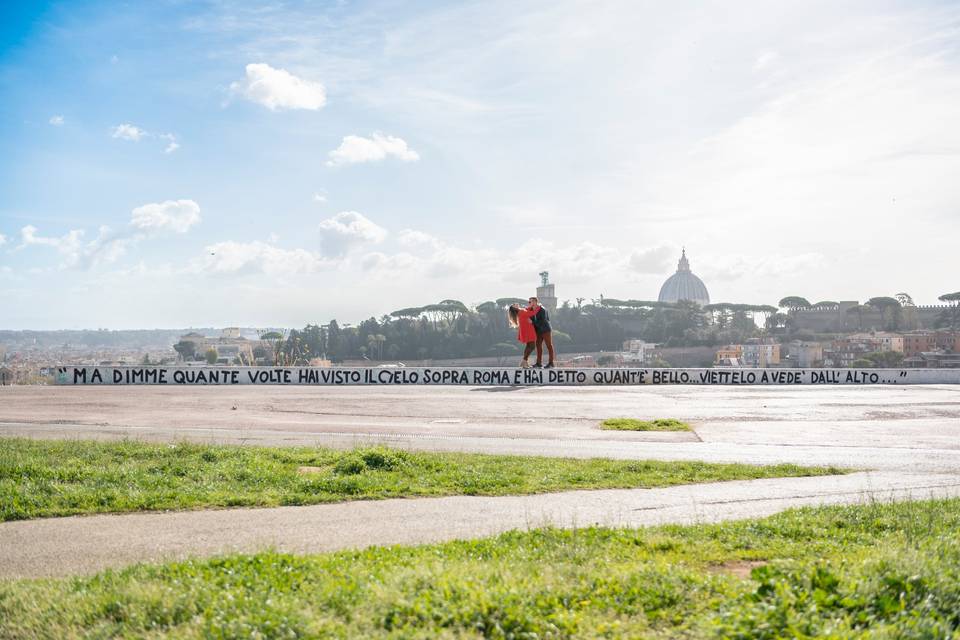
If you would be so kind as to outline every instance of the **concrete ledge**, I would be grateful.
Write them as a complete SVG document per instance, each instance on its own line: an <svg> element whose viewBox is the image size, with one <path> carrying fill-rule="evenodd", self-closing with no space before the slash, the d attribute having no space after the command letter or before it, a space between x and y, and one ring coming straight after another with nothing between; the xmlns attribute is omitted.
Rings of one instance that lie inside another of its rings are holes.
<svg viewBox="0 0 960 640"><path fill-rule="evenodd" d="M61 385L155 385L186 386L205 385L228 386L238 385L373 386L421 385L488 386L609 386L664 385L848 385L960 384L960 369L798 369L668 368L524 369L512 367L419 367L401 368L387 367L343 368L289 367L131 366L117 367L72 366L57 368L54 383Z"/></svg>

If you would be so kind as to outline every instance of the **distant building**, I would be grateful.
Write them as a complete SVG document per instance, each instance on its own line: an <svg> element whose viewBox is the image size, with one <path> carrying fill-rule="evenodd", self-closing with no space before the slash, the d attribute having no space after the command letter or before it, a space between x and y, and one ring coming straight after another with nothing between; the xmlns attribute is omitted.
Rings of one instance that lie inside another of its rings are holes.
<svg viewBox="0 0 960 640"><path fill-rule="evenodd" d="M956 353L960 353L960 332L936 331L919 331L903 334L903 352L907 358L925 352L942 351Z"/></svg>
<svg viewBox="0 0 960 640"><path fill-rule="evenodd" d="M834 304L816 305L806 308L791 309L788 313L796 330L817 333L833 333L877 330L881 330L889 326L889 319L877 309L860 305L859 301L849 300ZM949 309L949 305L939 305L919 306L908 304L899 308L899 317L898 328L908 330L931 328L935 326L938 319Z"/></svg>
<svg viewBox="0 0 960 640"><path fill-rule="evenodd" d="M700 278L693 274L684 249L678 264L677 271L664 282L659 293L658 300L662 302L674 303L684 300L695 302L702 307L710 303L709 294L706 287Z"/></svg>
<svg viewBox="0 0 960 640"><path fill-rule="evenodd" d="M858 333L833 340L828 348L824 350L824 366L839 367L849 367L854 361L864 358L867 354L894 350L890 346L896 343L874 334ZM900 347L902 352L902 341Z"/></svg>
<svg viewBox="0 0 960 640"><path fill-rule="evenodd" d="M742 356L741 361L745 367L758 367L762 368L781 364L780 354L780 345L775 343L749 343L742 345Z"/></svg>
<svg viewBox="0 0 960 640"><path fill-rule="evenodd" d="M740 362L743 354L743 345L728 345L723 347L722 347L716 351L714 363L718 365L735 361ZM730 364L726 364L723 366L730 366Z"/></svg>
<svg viewBox="0 0 960 640"><path fill-rule="evenodd" d="M901 365L906 368L960 368L960 352L949 353L944 351L934 351L915 354L904 359Z"/></svg>
<svg viewBox="0 0 960 640"><path fill-rule="evenodd" d="M751 341L750 343L724 346L716 351L714 357L714 366L768 367L781 365L781 359L780 344L769 342Z"/></svg>
<svg viewBox="0 0 960 640"><path fill-rule="evenodd" d="M824 354L823 345L818 342L812 342L794 341L789 344L790 361L793 365L800 368L815 368L823 366Z"/></svg>
<svg viewBox="0 0 960 640"><path fill-rule="evenodd" d="M658 346L652 343L648 343L642 340L636 339L631 339L623 343L623 350L620 355L621 362L624 364L632 364L641 365L647 362L648 359L652 358L653 350Z"/></svg>
<svg viewBox="0 0 960 640"><path fill-rule="evenodd" d="M880 332L876 332L871 335L879 342L881 347L879 350L884 352L889 351L900 352L901 354L904 350L904 336L896 333Z"/></svg>
<svg viewBox="0 0 960 640"><path fill-rule="evenodd" d="M253 352L254 347L261 347L260 341L251 341L241 337L239 328L234 327L223 329L220 337L207 337L194 331L180 336L180 341L194 343L194 357L202 361L209 350L213 350L217 355L216 364L227 365L240 363L248 365L253 364L255 360Z"/></svg>
<svg viewBox="0 0 960 640"><path fill-rule="evenodd" d="M544 307L551 313L555 312L557 308L557 301L554 284L549 283L549 272L544 271L539 274L541 278L541 286L537 287L536 292L536 296L540 304Z"/></svg>
<svg viewBox="0 0 960 640"><path fill-rule="evenodd" d="M742 362L738 358L724 357L717 359L714 363L714 367L731 368L740 368L744 366Z"/></svg>

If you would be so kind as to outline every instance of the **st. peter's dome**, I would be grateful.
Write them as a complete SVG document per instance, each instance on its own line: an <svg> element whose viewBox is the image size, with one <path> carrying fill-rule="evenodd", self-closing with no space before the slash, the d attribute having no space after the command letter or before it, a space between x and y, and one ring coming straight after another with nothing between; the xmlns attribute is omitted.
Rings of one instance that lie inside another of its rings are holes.
<svg viewBox="0 0 960 640"><path fill-rule="evenodd" d="M673 303L682 300L686 300L695 302L702 306L708 305L710 301L708 291L701 279L691 272L689 263L684 250L678 264L678 270L665 281L661 288L658 299L661 302L668 302Z"/></svg>

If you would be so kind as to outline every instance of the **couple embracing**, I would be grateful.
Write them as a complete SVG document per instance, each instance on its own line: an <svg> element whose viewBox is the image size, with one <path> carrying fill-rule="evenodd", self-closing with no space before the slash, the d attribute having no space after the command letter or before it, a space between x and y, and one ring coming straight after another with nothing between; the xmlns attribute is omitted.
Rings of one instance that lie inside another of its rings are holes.
<svg viewBox="0 0 960 640"><path fill-rule="evenodd" d="M535 348L537 356L534 368L542 368L543 345L546 344L549 360L545 368L554 368L554 361L555 353L552 338L552 331L547 310L539 304L538 298L532 296L528 301L528 307L523 307L517 304L511 305L508 309L508 321L511 326L518 329L518 340L525 344L523 356L519 366L523 368L530 368L529 357Z"/></svg>

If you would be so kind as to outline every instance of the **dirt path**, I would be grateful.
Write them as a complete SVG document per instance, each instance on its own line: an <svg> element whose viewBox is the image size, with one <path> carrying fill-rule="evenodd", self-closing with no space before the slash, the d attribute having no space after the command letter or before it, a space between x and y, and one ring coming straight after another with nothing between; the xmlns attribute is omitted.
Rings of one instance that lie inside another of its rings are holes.
<svg viewBox="0 0 960 640"><path fill-rule="evenodd" d="M486 536L513 529L526 529L544 526L581 527L593 525L626 526L707 522L765 516L795 506L960 496L960 476L945 474L907 474L900 472L871 472L840 476L740 481L653 489L578 491L516 497L456 497L353 502L313 506L54 518L0 524L0 577L33 577L84 574L137 562L212 555L233 551L252 551L269 547L292 552L319 552L376 545L412 544Z"/></svg>

